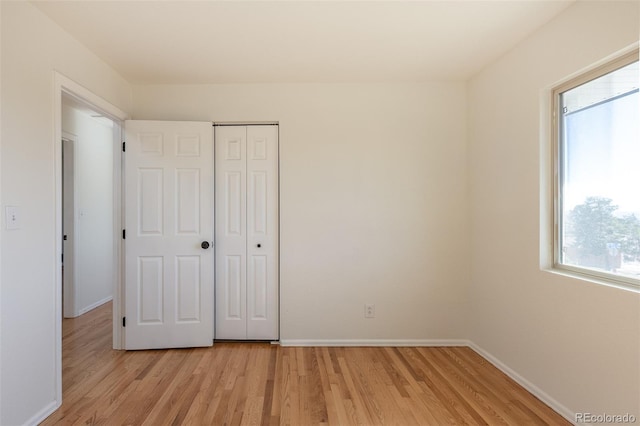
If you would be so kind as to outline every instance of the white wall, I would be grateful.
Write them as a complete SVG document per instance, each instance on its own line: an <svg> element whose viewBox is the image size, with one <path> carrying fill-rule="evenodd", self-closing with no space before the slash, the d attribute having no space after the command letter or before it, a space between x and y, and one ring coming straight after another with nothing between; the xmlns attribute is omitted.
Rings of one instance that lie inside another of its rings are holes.
<svg viewBox="0 0 640 426"><path fill-rule="evenodd" d="M75 219L74 233L68 236L74 243L75 291L73 316L78 316L112 299L114 277L113 264L113 150L114 141L113 128L70 106L63 105L62 126L63 131L75 135L74 160L74 211L64 213L72 215ZM71 272L65 268L65 274Z"/></svg>
<svg viewBox="0 0 640 426"><path fill-rule="evenodd" d="M548 116L540 113L541 101L548 102L548 89L557 82L639 40L639 2L577 2L519 46L472 79L469 84L469 129L472 236L471 311L471 340L514 370L571 412L582 412L618 414L631 413L640 419L640 296L631 292L553 274L540 269L540 253L547 250L546 245L540 246L541 227L540 212L546 217L550 214L545 204L548 186L549 136L543 129Z"/></svg>
<svg viewBox="0 0 640 426"><path fill-rule="evenodd" d="M54 130L54 68L124 110L130 109L130 87L121 77L27 2L4 2L0 3L2 10L1 39L2 69L1 74L2 98L2 144L0 148L1 172L0 204L19 206L21 229L12 231L1 230L0 320L2 341L0 351L0 388L2 393L0 425L13 425L35 420L55 406L56 387L55 376L55 284L56 262L55 255Z"/></svg>
<svg viewBox="0 0 640 426"><path fill-rule="evenodd" d="M304 340L463 339L467 338L468 226L467 210L465 86L461 83L390 84L134 86L134 119L226 121L280 121L281 273L281 338L285 343ZM376 319L364 319L364 303L376 303Z"/></svg>

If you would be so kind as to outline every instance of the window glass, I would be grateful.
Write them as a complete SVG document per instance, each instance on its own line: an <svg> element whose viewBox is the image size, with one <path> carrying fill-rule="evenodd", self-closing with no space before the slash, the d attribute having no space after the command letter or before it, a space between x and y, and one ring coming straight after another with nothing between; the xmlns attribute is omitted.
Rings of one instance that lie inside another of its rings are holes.
<svg viewBox="0 0 640 426"><path fill-rule="evenodd" d="M559 151L557 168L559 173L558 210L558 252L556 256L557 263L635 280L640 279L640 96L638 90L640 76L637 61L560 93L559 94Z"/></svg>

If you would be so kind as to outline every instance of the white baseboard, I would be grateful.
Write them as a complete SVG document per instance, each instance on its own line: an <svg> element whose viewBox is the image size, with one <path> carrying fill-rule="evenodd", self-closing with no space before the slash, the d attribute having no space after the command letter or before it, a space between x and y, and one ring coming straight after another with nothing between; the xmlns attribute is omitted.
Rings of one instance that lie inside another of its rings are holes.
<svg viewBox="0 0 640 426"><path fill-rule="evenodd" d="M324 347L379 347L383 346L392 347L432 347L455 346L468 346L468 341L455 339L408 339L404 340L400 339L361 339L327 340L306 340L286 339L280 341L280 345L293 347L298 346L303 346L307 347L311 346Z"/></svg>
<svg viewBox="0 0 640 426"><path fill-rule="evenodd" d="M106 298L105 298L94 303L84 308L79 311L78 316L82 315L106 303L110 302L113 298L114 297L110 296Z"/></svg>
<svg viewBox="0 0 640 426"><path fill-rule="evenodd" d="M524 388L539 399L546 404L572 424L576 425L576 413L571 410L553 398L545 392L529 381L491 354L469 340L468 346Z"/></svg>
<svg viewBox="0 0 640 426"><path fill-rule="evenodd" d="M50 403L41 410L34 415L23 424L29 426L35 426L43 421L52 414L61 406L61 402L57 401L53 401Z"/></svg>

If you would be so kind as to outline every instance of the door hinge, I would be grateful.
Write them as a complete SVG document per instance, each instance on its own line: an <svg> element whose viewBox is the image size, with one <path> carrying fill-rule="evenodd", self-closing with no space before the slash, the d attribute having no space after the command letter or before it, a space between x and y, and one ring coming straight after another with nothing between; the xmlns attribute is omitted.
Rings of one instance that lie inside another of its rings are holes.
<svg viewBox="0 0 640 426"><path fill-rule="evenodd" d="M126 327L126 317L123 317L122 320L122 326L125 327Z"/></svg>
<svg viewBox="0 0 640 426"><path fill-rule="evenodd" d="M125 239L126 239L126 231L124 228L122 231L122 238Z"/></svg>
<svg viewBox="0 0 640 426"><path fill-rule="evenodd" d="M123 140L122 145L122 152L125 152L125 143Z"/></svg>
<svg viewBox="0 0 640 426"><path fill-rule="evenodd" d="M66 241L67 241L68 238L67 235L63 235L63 240Z"/></svg>

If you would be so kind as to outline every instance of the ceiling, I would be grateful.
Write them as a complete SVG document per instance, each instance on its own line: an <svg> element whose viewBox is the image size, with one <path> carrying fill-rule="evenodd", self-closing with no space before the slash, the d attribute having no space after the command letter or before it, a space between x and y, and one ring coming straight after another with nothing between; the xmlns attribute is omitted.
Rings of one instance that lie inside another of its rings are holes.
<svg viewBox="0 0 640 426"><path fill-rule="evenodd" d="M262 83L367 82L449 80L465 80L499 57L576 0L432 1L241 1L176 1L38 1L32 2L44 13L134 84Z"/></svg>

